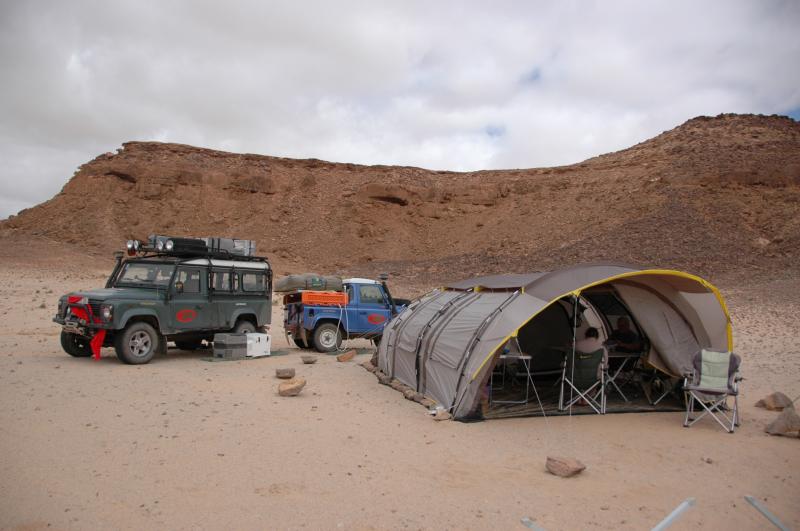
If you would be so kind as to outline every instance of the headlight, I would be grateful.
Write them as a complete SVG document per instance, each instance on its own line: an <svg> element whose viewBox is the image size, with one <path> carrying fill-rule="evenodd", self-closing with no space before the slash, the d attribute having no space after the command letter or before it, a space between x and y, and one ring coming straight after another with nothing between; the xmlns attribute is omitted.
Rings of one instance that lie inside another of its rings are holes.
<svg viewBox="0 0 800 531"><path fill-rule="evenodd" d="M128 251L134 250L134 241L132 240L128 240L126 243L126 247Z"/></svg>
<svg viewBox="0 0 800 531"><path fill-rule="evenodd" d="M113 305L102 304L101 307L101 315L102 319L108 322L112 321L113 315Z"/></svg>
<svg viewBox="0 0 800 531"><path fill-rule="evenodd" d="M71 307L68 306L66 311L65 316L70 316L72 312L71 311Z"/></svg>
<svg viewBox="0 0 800 531"><path fill-rule="evenodd" d="M173 250L174 246L174 242L171 240L167 240L165 244L164 245L166 250L169 251Z"/></svg>
<svg viewBox="0 0 800 531"><path fill-rule="evenodd" d="M164 249L164 241L162 240L158 240L156 244L156 249L159 251L163 251Z"/></svg>

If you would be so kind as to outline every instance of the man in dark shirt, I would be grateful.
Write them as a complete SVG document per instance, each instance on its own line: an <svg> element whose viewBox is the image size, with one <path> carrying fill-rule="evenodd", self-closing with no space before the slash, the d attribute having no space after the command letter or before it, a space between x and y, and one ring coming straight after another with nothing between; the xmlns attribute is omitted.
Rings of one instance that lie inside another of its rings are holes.
<svg viewBox="0 0 800 531"><path fill-rule="evenodd" d="M624 316L618 319L617 324L617 329L611 334L610 339L616 341L615 350L622 352L627 352L631 353L636 352L640 352L642 348L642 344L638 335L631 327L629 319Z"/></svg>

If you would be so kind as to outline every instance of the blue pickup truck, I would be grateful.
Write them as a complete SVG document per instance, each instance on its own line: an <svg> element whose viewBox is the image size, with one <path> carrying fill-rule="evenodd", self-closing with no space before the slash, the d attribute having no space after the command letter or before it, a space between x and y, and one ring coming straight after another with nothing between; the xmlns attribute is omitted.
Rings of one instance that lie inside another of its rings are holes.
<svg viewBox="0 0 800 531"><path fill-rule="evenodd" d="M284 295L284 329L299 348L313 348L320 352L332 352L339 349L343 339L367 338L378 344L382 335L385 324L408 305L409 301L393 298L384 282L361 278L343 279L344 292L347 296L347 304L308 304L303 302L302 291L298 291Z"/></svg>

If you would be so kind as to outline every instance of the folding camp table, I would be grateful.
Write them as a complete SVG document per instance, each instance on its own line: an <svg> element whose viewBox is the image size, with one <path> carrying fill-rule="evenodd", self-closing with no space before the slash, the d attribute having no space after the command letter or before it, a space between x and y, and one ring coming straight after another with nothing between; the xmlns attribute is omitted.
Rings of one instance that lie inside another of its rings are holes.
<svg viewBox="0 0 800 531"><path fill-rule="evenodd" d="M632 359L634 364L642 356L642 352L624 352L615 350L612 348L608 348L608 355L609 361L612 359L620 359L622 360L619 365L613 373L607 369L606 387L610 386L614 388L621 397L627 402L629 402L626 396L617 384L616 380Z"/></svg>

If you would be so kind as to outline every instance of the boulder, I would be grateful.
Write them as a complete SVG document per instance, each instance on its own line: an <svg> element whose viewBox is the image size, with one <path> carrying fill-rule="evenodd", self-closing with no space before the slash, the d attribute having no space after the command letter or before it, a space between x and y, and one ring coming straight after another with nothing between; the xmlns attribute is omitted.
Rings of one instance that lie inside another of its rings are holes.
<svg viewBox="0 0 800 531"><path fill-rule="evenodd" d="M295 396L299 394L306 384L306 380L303 378L296 378L280 383L278 387L278 392L280 396L288 397Z"/></svg>
<svg viewBox="0 0 800 531"><path fill-rule="evenodd" d="M302 354L301 359L304 364L313 364L317 362L318 357L314 355L303 355Z"/></svg>
<svg viewBox="0 0 800 531"><path fill-rule="evenodd" d="M295 368L277 368L275 372L276 372L276 377L282 379L289 379L294 378L295 374Z"/></svg>
<svg viewBox="0 0 800 531"><path fill-rule="evenodd" d="M376 371L375 373L378 379L379 383L383 384L384 385L390 385L392 378L380 371Z"/></svg>
<svg viewBox="0 0 800 531"><path fill-rule="evenodd" d="M765 428L765 431L771 435L796 435L800 437L800 414L799 416L792 405L784 408L782 412L778 415L776 419Z"/></svg>
<svg viewBox="0 0 800 531"><path fill-rule="evenodd" d="M780 392L775 392L756 402L755 406L765 408L772 411L781 411L785 408L791 406L792 402L788 396Z"/></svg>
<svg viewBox="0 0 800 531"><path fill-rule="evenodd" d="M548 456L546 462L546 467L547 471L554 475L562 477L572 477L582 472L586 467L584 464L577 460L572 458L556 456L552 457Z"/></svg>
<svg viewBox="0 0 800 531"><path fill-rule="evenodd" d="M366 370L370 372L375 373L377 369L371 362L368 361L363 363L360 365L366 369Z"/></svg>
<svg viewBox="0 0 800 531"><path fill-rule="evenodd" d="M390 383L389 382L390 387L396 390L396 391L403 392L407 389L409 389L410 388L398 380L394 379L392 379Z"/></svg>
<svg viewBox="0 0 800 531"><path fill-rule="evenodd" d="M356 350L352 349L344 353L337 355L336 359L340 362L346 362L351 361L355 357L357 353Z"/></svg>
<svg viewBox="0 0 800 531"><path fill-rule="evenodd" d="M421 404L425 397L420 393L410 388L403 391L404 397L408 400L410 400Z"/></svg>
<svg viewBox="0 0 800 531"><path fill-rule="evenodd" d="M377 349L376 351L372 356L370 360L370 362L373 366L377 367L379 363L378 358L378 354Z"/></svg>

